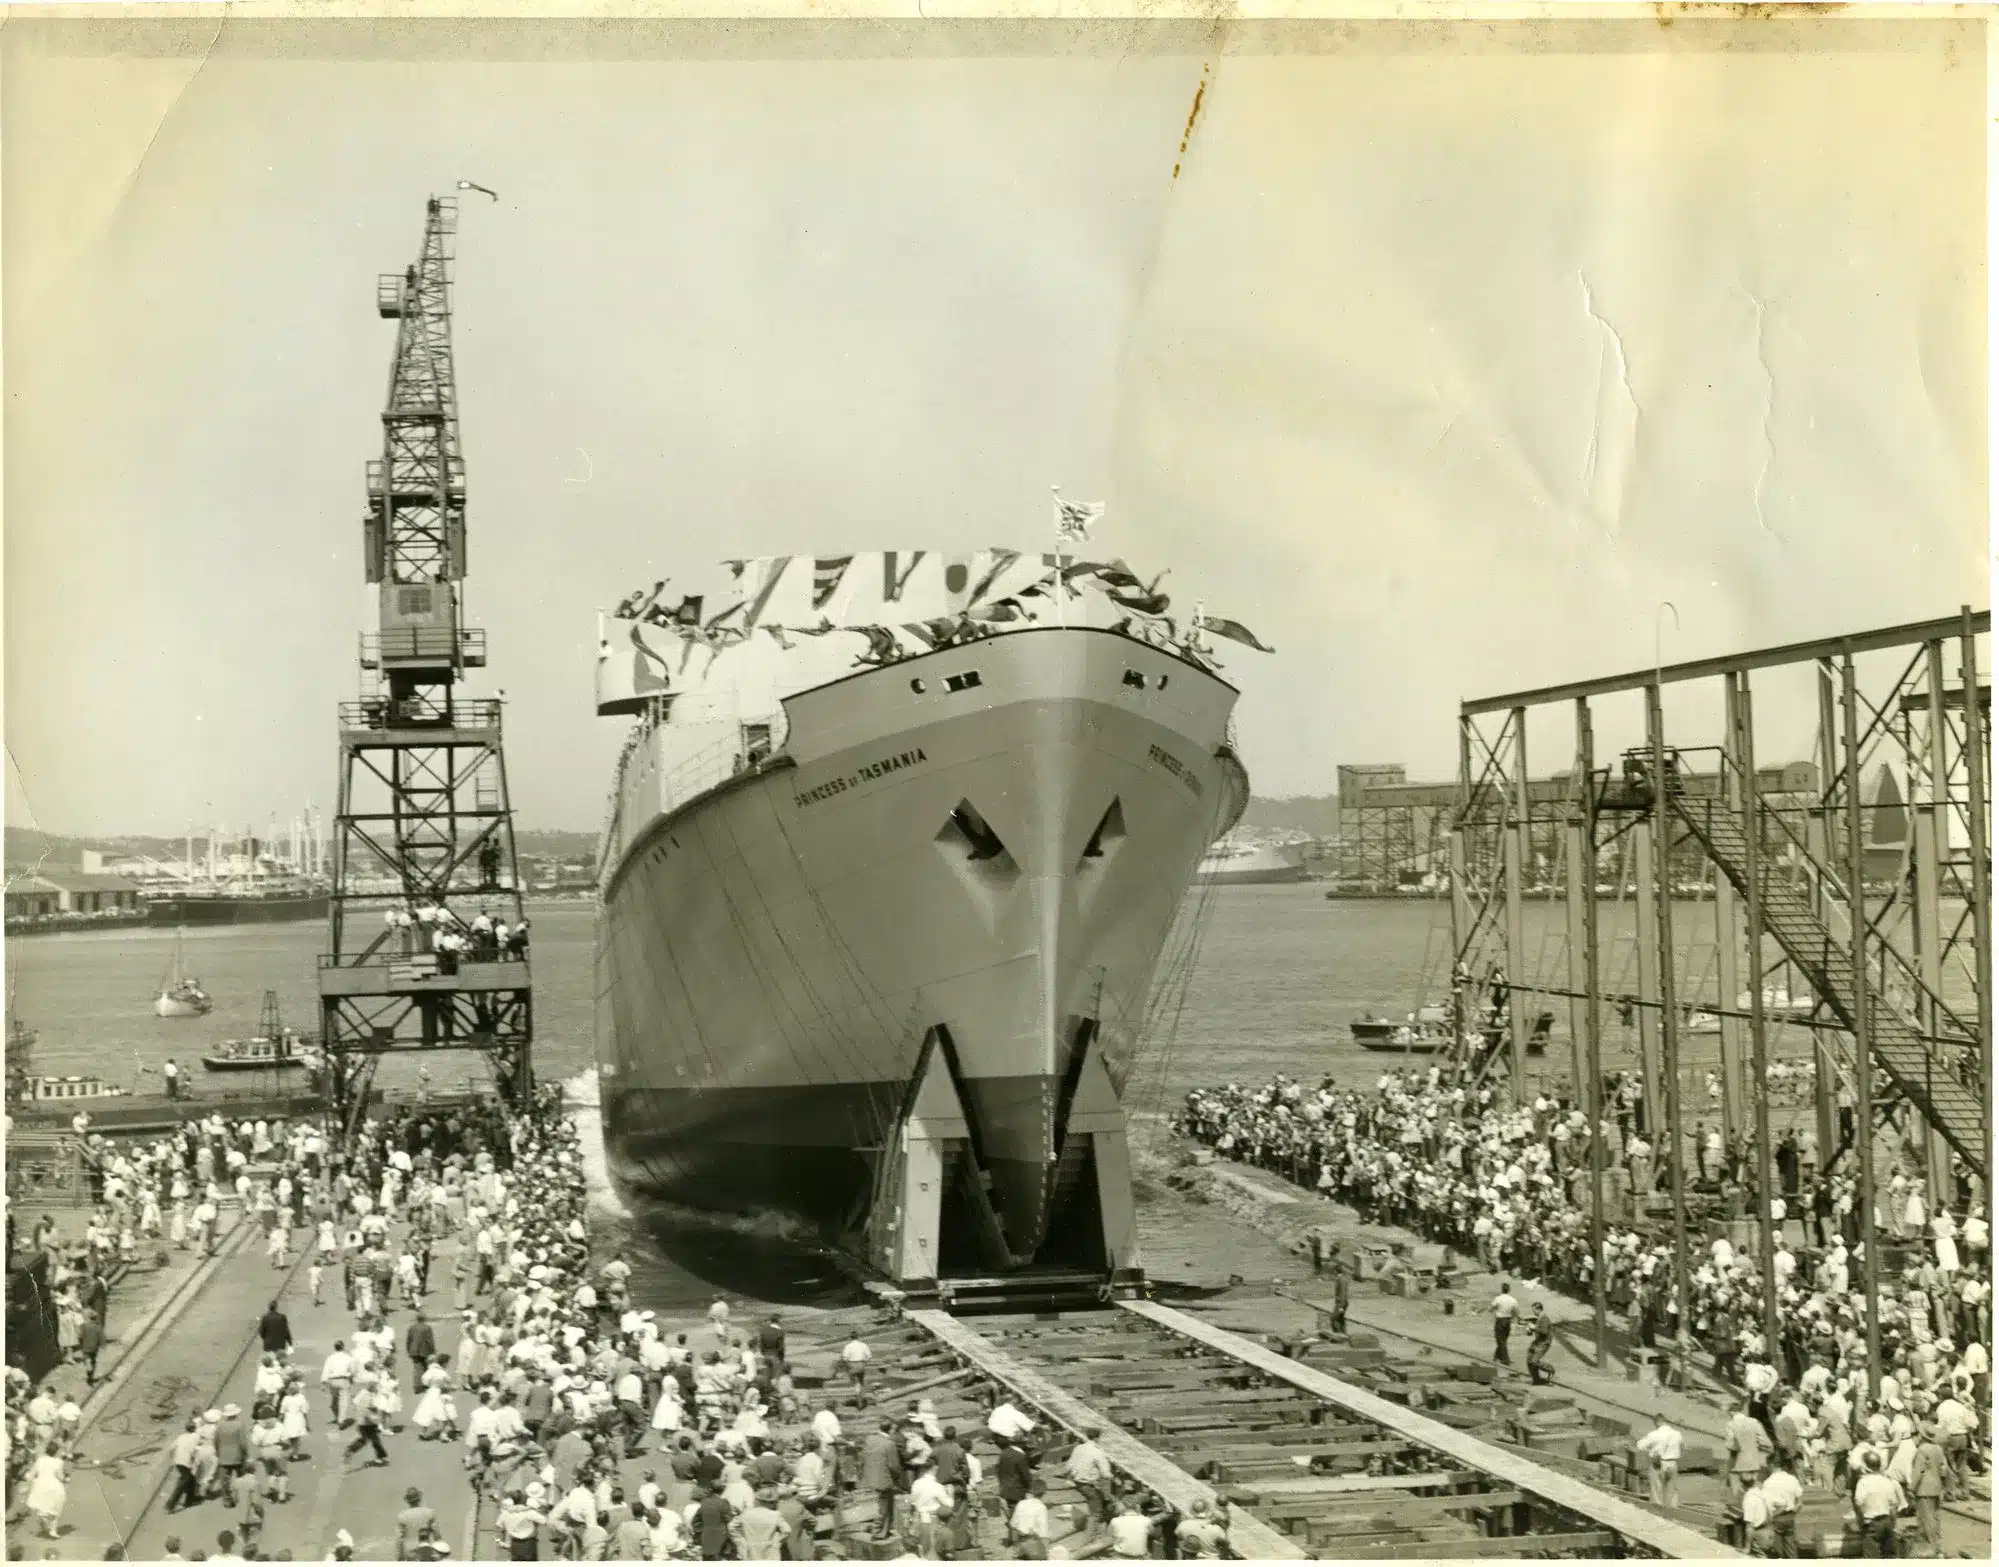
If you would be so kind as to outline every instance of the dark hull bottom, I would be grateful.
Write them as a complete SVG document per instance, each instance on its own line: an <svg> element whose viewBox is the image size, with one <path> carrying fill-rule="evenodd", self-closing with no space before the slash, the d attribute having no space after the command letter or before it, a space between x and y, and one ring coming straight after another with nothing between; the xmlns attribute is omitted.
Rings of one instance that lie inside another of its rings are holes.
<svg viewBox="0 0 1999 1567"><path fill-rule="evenodd" d="M606 1092L603 1097L603 1135L608 1169L623 1189L684 1213L689 1223L754 1220L799 1238L830 1242L852 1231L866 1212L874 1178L874 1157L902 1104L904 1084L884 1083L752 1089ZM987 1128L1039 1103L1021 1091L1036 1079L984 1079L968 1083L974 1117ZM997 1195L1040 1189L1044 1169L1039 1163L987 1153L983 1161ZM956 1192L946 1192L944 1264L976 1265L957 1251L972 1235L970 1219L958 1211ZM1052 1238L1043 1244L1041 1261L1061 1260L1068 1241Z"/></svg>
<svg viewBox="0 0 1999 1567"><path fill-rule="evenodd" d="M205 1069L214 1072L243 1072L292 1070L305 1067L309 1063L295 1058L289 1059L237 1060L233 1059L202 1057L202 1064Z"/></svg>
<svg viewBox="0 0 1999 1567"><path fill-rule="evenodd" d="M147 904L147 923L159 926L295 922L326 919L331 901L325 893L295 898L169 898Z"/></svg>
<svg viewBox="0 0 1999 1567"><path fill-rule="evenodd" d="M605 1093L604 1140L609 1168L621 1185L671 1204L715 1216L777 1215L829 1233L843 1226L866 1200L872 1177L871 1159L862 1149L878 1145L901 1100L901 1085L883 1083L871 1085L810 1085L784 1089Z"/></svg>

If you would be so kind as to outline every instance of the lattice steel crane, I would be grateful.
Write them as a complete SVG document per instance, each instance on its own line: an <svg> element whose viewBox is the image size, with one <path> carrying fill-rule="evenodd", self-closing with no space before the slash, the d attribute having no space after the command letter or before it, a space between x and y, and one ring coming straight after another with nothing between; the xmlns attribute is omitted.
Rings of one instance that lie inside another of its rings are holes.
<svg viewBox="0 0 1999 1567"><path fill-rule="evenodd" d="M334 836L330 950L321 960L322 1037L329 1057L334 1102L349 1122L364 1111L380 1057L397 1052L471 1048L487 1054L504 1094L531 1090L532 997L502 743L500 701L460 694L466 672L486 664L485 633L463 625L462 585L466 575L466 491L451 343L451 288L457 213L455 198L429 199L421 252L412 267L378 279L377 311L399 324L383 421L383 456L368 463L364 544L366 581L379 586L378 629L361 637L362 697L339 706L340 780ZM504 925L519 951L497 947L491 931Z"/></svg>

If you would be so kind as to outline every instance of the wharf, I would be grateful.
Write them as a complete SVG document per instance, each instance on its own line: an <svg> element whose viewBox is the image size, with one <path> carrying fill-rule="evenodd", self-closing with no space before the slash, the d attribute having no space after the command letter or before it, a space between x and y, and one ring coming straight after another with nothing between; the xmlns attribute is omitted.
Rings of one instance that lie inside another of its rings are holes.
<svg viewBox="0 0 1999 1567"><path fill-rule="evenodd" d="M163 1094L125 1095L37 1101L10 1108L9 1117L14 1130L33 1132L70 1131L77 1112L87 1112L91 1131L113 1136L139 1136L171 1131L186 1122L220 1114L233 1120L296 1120L321 1115L326 1105L324 1094L305 1088L289 1090L247 1086L194 1092L173 1099ZM381 1090L374 1090L370 1104L379 1103Z"/></svg>
<svg viewBox="0 0 1999 1567"><path fill-rule="evenodd" d="M1220 1503L1235 1554L1250 1559L1626 1554L1728 1556L1714 1534L1720 1508L1698 1497L1705 1476L1688 1475L1689 1503L1669 1517L1620 1493L1607 1465L1577 1456L1577 1436L1616 1448L1571 1395L1526 1387L1476 1359L1390 1344L1361 1327L1282 1357L1269 1344L1314 1322L1313 1304L1272 1292L1271 1272L1300 1273L1279 1244L1216 1211L1170 1212L1160 1203L1151 1218L1208 1261L1267 1265L1260 1282L1216 1290L1193 1312L1139 1302L1093 1311L959 1318L868 1303L780 1310L804 1415L832 1407L852 1448L878 1418L902 1416L921 1398L965 1434L987 1470L968 1557L1009 1555L994 1481L996 1450L983 1431L989 1394L998 1388L1035 1418L1055 1556L1105 1555L1109 1545L1063 1468L1076 1434L1093 1424L1120 1480L1184 1514L1197 1499ZM231 1403L250 1407L258 1317L273 1298L288 1315L316 1417L305 1460L292 1468L293 1500L270 1508L259 1550L321 1560L345 1528L360 1559L394 1557L394 1521L407 1487L421 1489L457 1559L498 1558L491 1505L475 1502L458 1442L420 1442L409 1429L386 1431L390 1468L353 1468L343 1454L350 1433L325 1431L317 1377L322 1359L355 1325L333 1276L314 1305L301 1262L274 1269L247 1223L227 1231L212 1262L179 1256L123 1311L114 1299L112 1337L121 1356L87 1405L62 1538L42 1543L19 1521L10 1530L11 1554L93 1561L117 1542L131 1559L159 1558L171 1537L208 1552L236 1519L219 1501L165 1514L170 1441L190 1414ZM867 1558L899 1555L903 1541L876 1542L874 1495L848 1490L821 1524L820 1554ZM448 1355L458 1336L450 1276L461 1236L439 1245L424 1306ZM705 1302L660 1310L660 1330L706 1343ZM875 1354L864 1396L847 1385L838 1354L856 1336ZM621 1470L628 1493L665 1455L651 1443ZM400 1299L389 1317L401 1345L414 1314ZM1356 1320L1374 1305L1355 1294Z"/></svg>
<svg viewBox="0 0 1999 1567"><path fill-rule="evenodd" d="M1693 1559L1735 1556L1713 1533L1664 1517L1525 1453L1471 1435L1472 1429L1509 1428L1519 1414L1515 1399L1486 1377L1455 1382L1391 1360L1367 1335L1323 1341L1310 1364L1294 1361L1258 1343L1151 1302L1128 1302L1111 1311L980 1319L978 1328L935 1312L911 1312L911 1320L972 1365L1013 1389L1017 1399L1072 1430L1095 1423L1114 1465L1180 1510L1197 1497L1225 1503L1231 1546L1247 1559L1347 1559L1644 1554ZM1435 1418L1407 1407L1413 1396L1439 1404Z"/></svg>

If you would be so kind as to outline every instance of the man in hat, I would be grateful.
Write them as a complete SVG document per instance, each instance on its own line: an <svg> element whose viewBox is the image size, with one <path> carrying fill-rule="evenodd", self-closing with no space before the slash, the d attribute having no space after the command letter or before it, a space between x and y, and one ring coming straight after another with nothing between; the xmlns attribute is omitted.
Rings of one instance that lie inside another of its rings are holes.
<svg viewBox="0 0 1999 1567"><path fill-rule="evenodd" d="M1174 1533L1181 1558L1204 1559L1220 1559L1227 1540L1226 1530L1212 1516L1209 1503L1203 1498L1195 1498Z"/></svg>
<svg viewBox="0 0 1999 1567"><path fill-rule="evenodd" d="M435 1331L419 1304L405 1336L405 1348L412 1365L412 1376L419 1379L437 1352Z"/></svg>
<svg viewBox="0 0 1999 1567"><path fill-rule="evenodd" d="M217 1477L226 1492L237 1476L247 1469L249 1462L248 1436L240 1406L232 1403L223 1407L214 1433Z"/></svg>
<svg viewBox="0 0 1999 1567"><path fill-rule="evenodd" d="M1882 1471L1882 1461L1878 1450L1869 1447L1863 1461L1863 1470L1854 1491L1853 1504L1861 1528L1864 1554L1876 1557L1892 1557L1897 1554L1895 1546L1895 1520L1903 1504L1902 1488Z"/></svg>
<svg viewBox="0 0 1999 1567"><path fill-rule="evenodd" d="M643 1561L651 1558L652 1532L646 1518L646 1510L642 1502L632 1501L611 1531L606 1553L608 1559L619 1561Z"/></svg>
<svg viewBox="0 0 1999 1567"><path fill-rule="evenodd" d="M875 1496L879 1508L875 1538L888 1539L893 1527L895 1498L903 1483L903 1472L900 1448L895 1438L893 1420L883 1419L875 1432L869 1434L862 1444L859 1489Z"/></svg>
<svg viewBox="0 0 1999 1567"><path fill-rule="evenodd" d="M273 1299L260 1319L258 1326L259 1339L264 1352L282 1354L291 1350L294 1341L287 1317L281 1309L277 1300Z"/></svg>
<svg viewBox="0 0 1999 1567"><path fill-rule="evenodd" d="M203 1499L197 1476L197 1457L200 1421L198 1416L189 1416L182 1432L176 1435L171 1448L172 1470L174 1482L165 1504L165 1511L172 1514Z"/></svg>
<svg viewBox="0 0 1999 1567"><path fill-rule="evenodd" d="M1728 1498L1739 1505L1748 1490L1759 1484L1768 1462L1769 1442L1764 1428L1746 1406L1735 1411L1728 1424L1727 1449L1729 1455Z"/></svg>

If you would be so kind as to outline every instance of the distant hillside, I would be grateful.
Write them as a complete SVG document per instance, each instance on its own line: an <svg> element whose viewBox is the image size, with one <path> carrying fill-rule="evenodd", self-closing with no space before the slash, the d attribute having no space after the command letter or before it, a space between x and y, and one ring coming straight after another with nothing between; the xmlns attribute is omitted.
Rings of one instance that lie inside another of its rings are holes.
<svg viewBox="0 0 1999 1567"><path fill-rule="evenodd" d="M1317 838L1330 839L1336 835L1338 828L1337 798L1332 795L1274 798L1252 797L1240 825L1251 829L1300 831Z"/></svg>
<svg viewBox="0 0 1999 1567"><path fill-rule="evenodd" d="M545 859L594 861L597 849L598 833L554 829L517 829L515 834L517 850L522 855Z"/></svg>
<svg viewBox="0 0 1999 1567"><path fill-rule="evenodd" d="M33 866L37 864L56 866L80 866L84 842L43 833L39 830L8 825L5 829L5 862L8 867Z"/></svg>
<svg viewBox="0 0 1999 1567"><path fill-rule="evenodd" d="M183 851L183 839L137 835L73 838L49 834L34 829L9 825L5 828L5 864L18 869L41 863L56 866L79 866L84 848L97 849L110 858L139 855L178 860ZM1337 833L1337 798L1330 795L1277 798L1252 797L1241 824L1250 829L1294 831L1329 840ZM516 845L522 856L557 861L595 861L598 836L595 832L540 828L517 828Z"/></svg>

